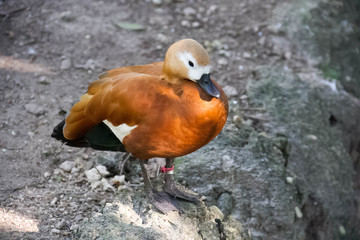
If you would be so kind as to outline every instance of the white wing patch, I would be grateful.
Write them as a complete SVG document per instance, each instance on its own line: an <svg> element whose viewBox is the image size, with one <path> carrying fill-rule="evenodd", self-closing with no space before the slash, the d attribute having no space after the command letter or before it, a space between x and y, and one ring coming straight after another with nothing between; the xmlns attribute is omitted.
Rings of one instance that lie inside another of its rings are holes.
<svg viewBox="0 0 360 240"><path fill-rule="evenodd" d="M203 74L209 74L211 66L209 65L202 66L198 65L197 61L196 60L191 53L187 52L179 52L178 55L179 59L187 66L189 70L188 75L189 79L196 82L196 81L200 79ZM189 61L191 61L194 65L193 67L189 66Z"/></svg>
<svg viewBox="0 0 360 240"><path fill-rule="evenodd" d="M125 124L125 123L118 126L114 126L113 124L106 120L102 121L108 126L118 139L122 142L123 142L123 140L131 131L137 127L137 125L133 126L129 126Z"/></svg>

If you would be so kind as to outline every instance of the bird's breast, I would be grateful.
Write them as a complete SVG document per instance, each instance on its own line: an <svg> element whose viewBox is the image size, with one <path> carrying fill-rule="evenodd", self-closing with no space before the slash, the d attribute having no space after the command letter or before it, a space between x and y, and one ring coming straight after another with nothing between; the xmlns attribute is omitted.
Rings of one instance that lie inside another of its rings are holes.
<svg viewBox="0 0 360 240"><path fill-rule="evenodd" d="M156 108L151 111L144 121L137 126L129 135L125 137L123 143L128 151L132 153L136 157L145 159L155 157L177 157L185 155L199 149L213 139L221 130L226 122L227 114L227 106L219 99L214 98L210 101L206 101L199 98L191 101L177 102L168 102L158 103Z"/></svg>

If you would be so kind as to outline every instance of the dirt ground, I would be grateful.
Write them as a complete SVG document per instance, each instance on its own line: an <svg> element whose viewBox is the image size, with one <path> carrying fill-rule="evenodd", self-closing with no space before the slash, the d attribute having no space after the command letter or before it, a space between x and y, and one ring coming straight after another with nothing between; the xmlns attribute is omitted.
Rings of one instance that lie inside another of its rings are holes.
<svg viewBox="0 0 360 240"><path fill-rule="evenodd" d="M281 49L274 48L273 41L282 39L282 33L273 30L269 25L273 16L273 9L283 1L244 0L210 1L191 0L187 1L153 0L139 0L73 1L69 0L59 1L31 0L0 1L0 185L0 239L70 239L72 231L76 229L76 225L94 211L100 211L106 202L111 202L115 193L99 190L92 190L84 178L83 172L75 174L58 174L53 172L62 161L79 159L93 162L105 154L86 149L81 150L63 146L50 137L53 127L62 120L69 109L86 90L87 85L105 70L127 65L144 64L163 60L167 48L175 41L184 38L195 38L208 49L212 62L212 76L223 86L229 87L232 99L236 99L245 93L246 80L257 65L286 62L289 67L296 68L306 62L300 57L292 55L291 46L285 46ZM122 25L123 22L137 23L142 26Z"/></svg>

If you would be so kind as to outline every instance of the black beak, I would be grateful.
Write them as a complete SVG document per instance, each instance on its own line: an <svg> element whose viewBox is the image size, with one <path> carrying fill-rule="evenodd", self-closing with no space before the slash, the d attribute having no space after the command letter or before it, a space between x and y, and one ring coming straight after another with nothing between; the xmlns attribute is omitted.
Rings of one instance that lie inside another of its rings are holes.
<svg viewBox="0 0 360 240"><path fill-rule="evenodd" d="M202 89L210 96L218 98L220 97L220 93L216 86L213 83L210 78L210 74L203 74L201 77L197 82Z"/></svg>

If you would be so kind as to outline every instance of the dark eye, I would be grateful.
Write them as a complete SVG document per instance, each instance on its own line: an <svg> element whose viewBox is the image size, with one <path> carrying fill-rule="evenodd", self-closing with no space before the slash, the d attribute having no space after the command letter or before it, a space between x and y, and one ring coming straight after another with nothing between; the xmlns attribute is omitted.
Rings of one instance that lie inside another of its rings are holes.
<svg viewBox="0 0 360 240"><path fill-rule="evenodd" d="M189 66L194 67L194 65L192 61L190 61L188 62Z"/></svg>

